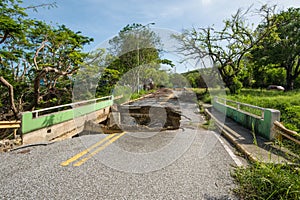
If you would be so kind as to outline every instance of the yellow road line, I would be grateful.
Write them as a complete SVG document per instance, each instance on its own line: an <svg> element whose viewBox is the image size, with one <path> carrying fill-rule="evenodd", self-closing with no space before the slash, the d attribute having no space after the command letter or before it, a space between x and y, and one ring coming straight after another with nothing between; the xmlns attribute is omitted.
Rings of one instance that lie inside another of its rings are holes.
<svg viewBox="0 0 300 200"><path fill-rule="evenodd" d="M120 134L111 139L103 145L99 147L91 153L86 157L82 159L74 164L72 165L75 166L79 166L81 165L91 158L96 154L101 151L114 142L126 133L127 132L124 132Z"/></svg>
<svg viewBox="0 0 300 200"><path fill-rule="evenodd" d="M89 152L93 149L100 145L111 138L115 136L117 134L112 134L108 136L96 143L92 146L85 150L77 154L71 158L66 161L62 162L61 165L62 166L66 166L73 162L77 160Z"/></svg>

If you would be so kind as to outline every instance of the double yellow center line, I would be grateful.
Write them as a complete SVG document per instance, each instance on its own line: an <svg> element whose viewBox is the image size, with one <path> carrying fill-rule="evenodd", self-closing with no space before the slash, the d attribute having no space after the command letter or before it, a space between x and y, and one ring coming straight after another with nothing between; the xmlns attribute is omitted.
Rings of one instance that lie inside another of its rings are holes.
<svg viewBox="0 0 300 200"><path fill-rule="evenodd" d="M72 165L75 166L79 166L81 165L98 153L114 142L125 134L127 132L124 132L120 134L111 134L101 140L90 147L81 152L77 154L71 158L65 161L60 164L62 166L67 166L72 163L76 161L78 161ZM84 156L85 157L80 160L79 159ZM85 155L87 154L89 154L86 157Z"/></svg>

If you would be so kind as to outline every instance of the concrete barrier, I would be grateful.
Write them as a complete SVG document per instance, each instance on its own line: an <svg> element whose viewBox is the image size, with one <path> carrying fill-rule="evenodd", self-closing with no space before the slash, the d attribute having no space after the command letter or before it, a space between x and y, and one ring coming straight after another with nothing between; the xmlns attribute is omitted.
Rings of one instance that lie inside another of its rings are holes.
<svg viewBox="0 0 300 200"><path fill-rule="evenodd" d="M237 122L247 128L254 131L257 134L265 138L270 140L274 139L275 132L274 131L274 121L280 121L280 111L272 109L255 106L221 98L215 97L213 100L213 108L224 114ZM253 114L241 109L241 107L246 107L260 111L261 111L261 116ZM235 103L235 107L231 106ZM229 102L232 105L228 105Z"/></svg>
<svg viewBox="0 0 300 200"><path fill-rule="evenodd" d="M89 119L98 123L106 119L109 113L109 109L113 104L113 99L112 95L107 97L101 98L69 104L59 106L28 112L22 113L22 120L21 128L23 136L23 143L26 144L49 141L64 134L74 135L83 130L84 122ZM64 109L68 107L70 107L70 109L65 110L48 114L41 114L44 112L50 112L56 109Z"/></svg>

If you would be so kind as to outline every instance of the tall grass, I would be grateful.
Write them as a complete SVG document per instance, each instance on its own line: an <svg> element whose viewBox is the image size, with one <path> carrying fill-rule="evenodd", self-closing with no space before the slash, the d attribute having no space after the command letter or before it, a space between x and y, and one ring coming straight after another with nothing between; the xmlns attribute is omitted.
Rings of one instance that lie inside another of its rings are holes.
<svg viewBox="0 0 300 200"><path fill-rule="evenodd" d="M300 169L286 165L265 164L261 163L256 163L246 168L242 167L238 168L234 171L232 175L240 186L234 190L237 195L242 199L248 200L246 199L277 200L300 200Z"/></svg>

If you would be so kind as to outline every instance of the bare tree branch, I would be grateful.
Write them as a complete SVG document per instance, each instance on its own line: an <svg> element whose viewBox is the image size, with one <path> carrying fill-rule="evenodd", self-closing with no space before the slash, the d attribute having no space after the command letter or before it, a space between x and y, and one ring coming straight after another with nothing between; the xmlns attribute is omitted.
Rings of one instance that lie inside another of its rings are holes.
<svg viewBox="0 0 300 200"><path fill-rule="evenodd" d="M7 87L9 91L9 96L10 100L11 108L13 112L15 117L18 118L18 111L15 105L14 100L14 89L13 87L4 77L0 76L0 81L3 85Z"/></svg>
<svg viewBox="0 0 300 200"><path fill-rule="evenodd" d="M45 3L38 5L32 5L24 8L27 9L33 9L33 11L37 12L37 8L41 8L40 7L44 8L48 8L48 9L57 7L57 6L56 2L52 2L54 3Z"/></svg>
<svg viewBox="0 0 300 200"><path fill-rule="evenodd" d="M39 69L37 62L37 60L36 60L38 56L40 51L41 51L46 45L47 47L46 42L48 42L48 40L44 40L46 41L43 41L41 45L36 51L34 58L33 57L34 64L37 70Z"/></svg>
<svg viewBox="0 0 300 200"><path fill-rule="evenodd" d="M3 38L0 40L0 44L2 44L4 42L6 42L4 41L8 38L9 34L7 31L3 36L0 36L0 38Z"/></svg>

